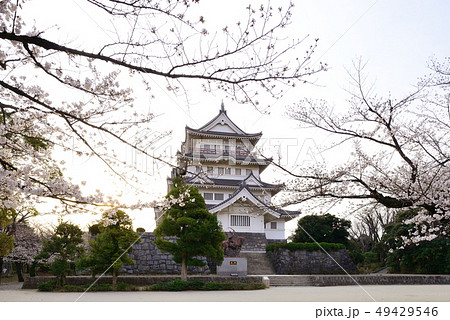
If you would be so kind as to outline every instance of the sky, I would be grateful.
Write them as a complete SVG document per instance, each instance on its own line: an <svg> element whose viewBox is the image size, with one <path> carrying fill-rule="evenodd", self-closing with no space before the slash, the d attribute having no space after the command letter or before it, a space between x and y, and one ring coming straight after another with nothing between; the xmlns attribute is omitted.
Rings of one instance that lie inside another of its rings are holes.
<svg viewBox="0 0 450 320"><path fill-rule="evenodd" d="M319 44L311 62L314 67L320 61L328 63L329 70L314 77L314 84L307 84L288 90L282 98L272 101L268 98L270 115L263 115L250 105L239 105L218 91L205 94L197 87L189 87L189 104L181 97L176 97L156 81L152 80L153 99L142 98L139 103L157 116L154 123L156 128L171 130L172 134L161 141L155 152L173 158L184 138L184 129L186 125L197 128L203 125L217 114L222 100L231 119L246 132L263 132L262 144L269 147L266 151L280 154L288 167L294 167L298 161L315 161L320 158L326 161L331 157L346 157L345 150L334 150L332 154L319 154L319 146L326 144L330 137L311 130L299 129L297 123L285 116L286 108L305 98L325 99L338 110L344 110L348 99L349 79L347 71L351 69L353 62L359 59L367 63L366 72L378 95L400 97L412 90L418 78L430 72L427 68L427 63L432 57L441 60L450 53L449 21L450 1L382 0L375 1L355 0L318 0L314 1L294 1L292 23L286 31L286 37L301 38L309 35L308 41L319 37ZM40 0L31 2L23 7L25 16L36 21L36 25L49 26L49 32L56 32L60 40L86 44L96 40L89 35L92 29L112 30L112 26L97 9L81 0ZM170 168L154 163L137 155L130 150L123 150L128 162L149 173L141 184L149 201L162 196L166 193L165 178L170 174ZM119 183L117 179L99 171L96 164L71 157L70 167L66 173L76 181L87 180L87 188L109 188L112 193L124 191L127 187ZM203 1L204 14L207 21L220 27L234 20L238 12L244 9L248 2L235 0L231 1ZM134 227L144 227L148 232L154 228L154 219L151 210L133 213ZM269 182L289 178L272 169L265 170L263 180ZM90 223L92 217L75 217L82 227ZM288 225L287 237L295 228L295 221ZM283 1L272 1L272 5L277 5ZM313 150L316 158L312 157L308 150Z"/></svg>

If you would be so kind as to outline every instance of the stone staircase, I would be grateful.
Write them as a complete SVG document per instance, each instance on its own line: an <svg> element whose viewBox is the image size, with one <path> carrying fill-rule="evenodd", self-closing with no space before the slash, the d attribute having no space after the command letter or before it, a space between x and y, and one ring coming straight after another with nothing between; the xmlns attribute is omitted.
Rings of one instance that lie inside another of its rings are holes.
<svg viewBox="0 0 450 320"><path fill-rule="evenodd" d="M275 274L275 272L270 261L264 252L242 252L241 250L240 257L247 258L247 275L271 275Z"/></svg>
<svg viewBox="0 0 450 320"><path fill-rule="evenodd" d="M241 252L249 252L249 251L253 252L257 251L258 252L264 252L266 251L267 241L266 237L264 233L252 233L236 232L235 235L237 236L241 236L245 239L241 249Z"/></svg>

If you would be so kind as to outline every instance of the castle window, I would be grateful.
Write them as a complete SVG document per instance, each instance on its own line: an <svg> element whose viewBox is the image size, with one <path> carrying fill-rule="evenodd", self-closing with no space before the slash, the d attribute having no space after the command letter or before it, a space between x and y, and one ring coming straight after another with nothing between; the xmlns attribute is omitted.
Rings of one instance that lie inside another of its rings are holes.
<svg viewBox="0 0 450 320"><path fill-rule="evenodd" d="M237 175L241 175L241 169L240 168L236 168L235 170L235 174Z"/></svg>
<svg viewBox="0 0 450 320"><path fill-rule="evenodd" d="M210 154L215 154L216 152L216 145L211 145L205 144L202 151L205 153Z"/></svg>
<svg viewBox="0 0 450 320"><path fill-rule="evenodd" d="M270 229L277 229L277 222L271 222L270 225Z"/></svg>
<svg viewBox="0 0 450 320"><path fill-rule="evenodd" d="M207 200L213 200L213 193L204 193L204 199Z"/></svg>
<svg viewBox="0 0 450 320"><path fill-rule="evenodd" d="M223 167L219 167L218 170L218 175L224 175L225 169Z"/></svg>
<svg viewBox="0 0 450 320"><path fill-rule="evenodd" d="M224 200L224 194L220 193L215 193L214 196L214 200Z"/></svg>
<svg viewBox="0 0 450 320"><path fill-rule="evenodd" d="M231 217L230 226L250 226L250 218L249 216L239 215L232 215L231 214L230 219Z"/></svg>
<svg viewBox="0 0 450 320"><path fill-rule="evenodd" d="M230 175L231 175L231 168L225 168L225 174Z"/></svg>
<svg viewBox="0 0 450 320"><path fill-rule="evenodd" d="M212 175L213 173L213 167L209 166L207 168L207 173L208 175Z"/></svg>
<svg viewBox="0 0 450 320"><path fill-rule="evenodd" d="M239 156L246 156L250 153L247 150L239 146L236 146L236 155Z"/></svg>

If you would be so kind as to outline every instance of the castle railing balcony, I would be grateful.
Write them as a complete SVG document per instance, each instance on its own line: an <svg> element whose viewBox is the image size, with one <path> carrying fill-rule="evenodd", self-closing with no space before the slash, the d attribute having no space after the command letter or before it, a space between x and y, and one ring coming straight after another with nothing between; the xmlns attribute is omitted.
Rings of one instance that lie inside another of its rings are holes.
<svg viewBox="0 0 450 320"><path fill-rule="evenodd" d="M208 148L201 148L195 150L194 153L198 153L206 155L208 154L220 156L222 155L224 156L243 157L250 155L250 152L247 150L238 150L234 151L228 150L220 150Z"/></svg>

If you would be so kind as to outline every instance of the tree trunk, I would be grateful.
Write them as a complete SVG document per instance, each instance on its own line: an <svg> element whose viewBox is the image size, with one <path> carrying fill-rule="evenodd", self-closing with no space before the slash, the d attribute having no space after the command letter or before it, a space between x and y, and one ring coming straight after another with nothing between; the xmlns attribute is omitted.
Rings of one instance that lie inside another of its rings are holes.
<svg viewBox="0 0 450 320"><path fill-rule="evenodd" d="M33 262L30 269L30 277L35 277L36 275L36 267L37 263L38 262L34 261Z"/></svg>
<svg viewBox="0 0 450 320"><path fill-rule="evenodd" d="M57 285L60 289L61 288L65 285L65 276L64 274L62 275L58 275L57 278Z"/></svg>
<svg viewBox="0 0 450 320"><path fill-rule="evenodd" d="M181 278L182 280L187 281L187 272L186 257L184 256L182 257L181 270Z"/></svg>
<svg viewBox="0 0 450 320"><path fill-rule="evenodd" d="M18 282L24 282L23 274L22 269L22 263L20 262L15 262L16 270L18 278Z"/></svg>
<svg viewBox="0 0 450 320"><path fill-rule="evenodd" d="M113 287L116 287L117 285L117 276L118 278L117 272L115 268L113 268L112 275L112 283Z"/></svg>

